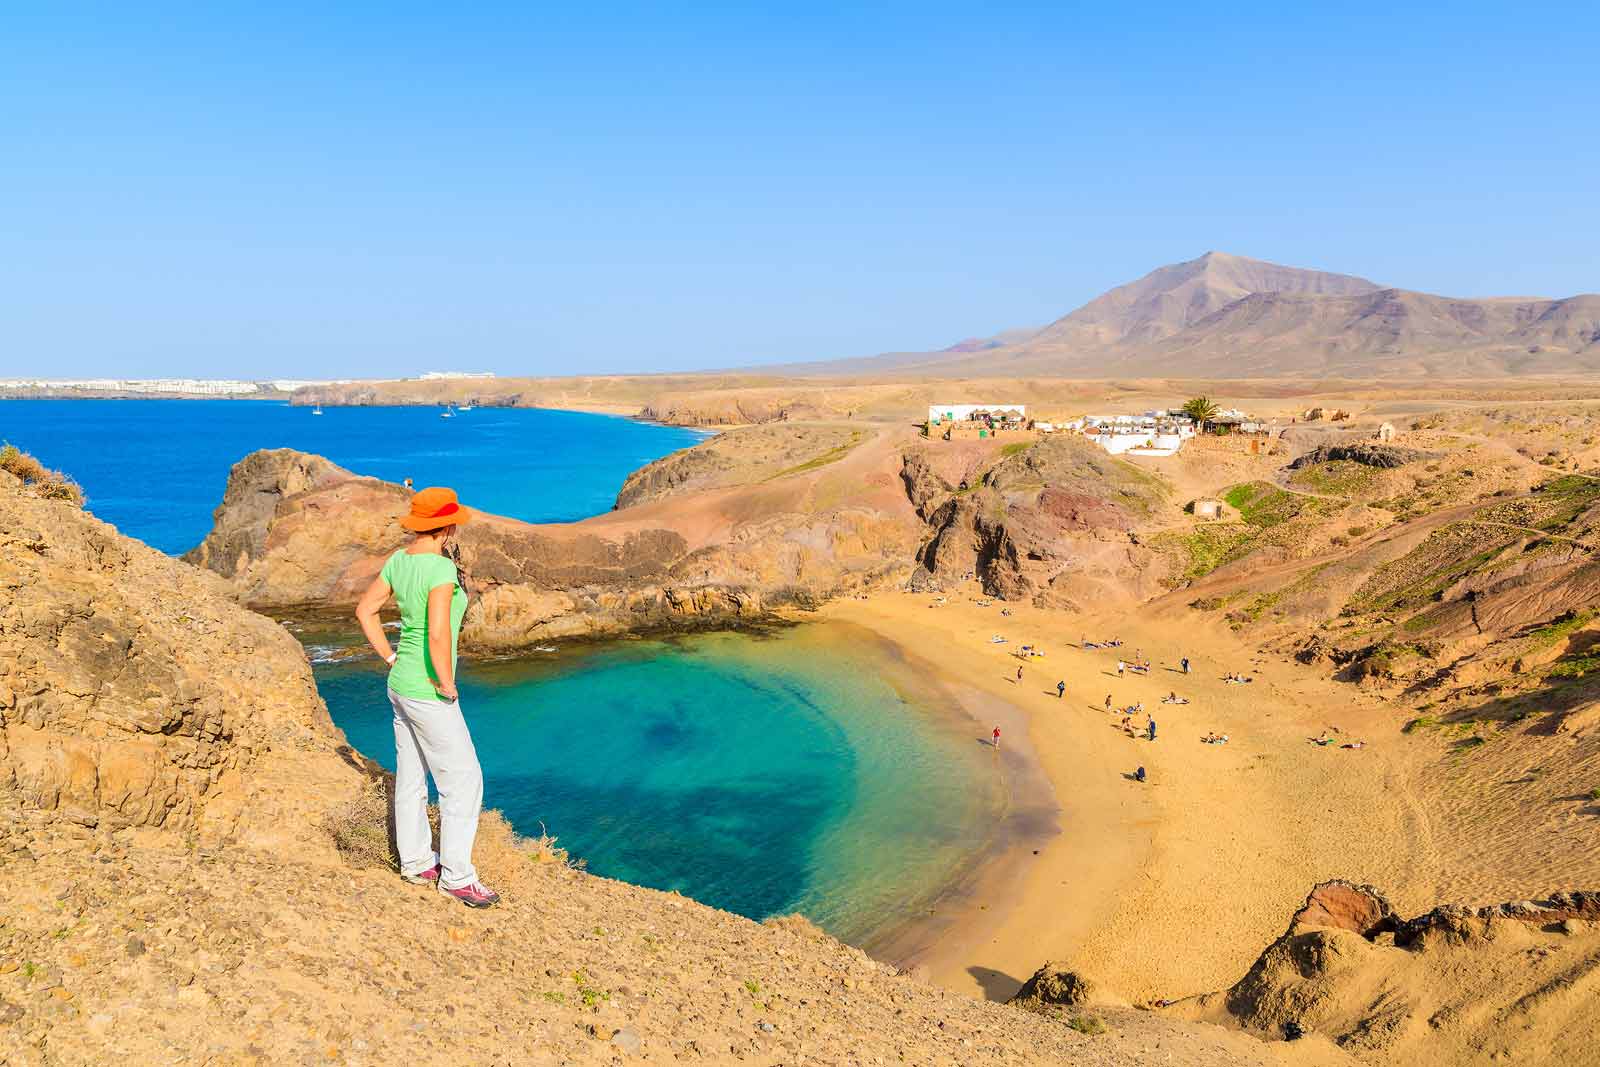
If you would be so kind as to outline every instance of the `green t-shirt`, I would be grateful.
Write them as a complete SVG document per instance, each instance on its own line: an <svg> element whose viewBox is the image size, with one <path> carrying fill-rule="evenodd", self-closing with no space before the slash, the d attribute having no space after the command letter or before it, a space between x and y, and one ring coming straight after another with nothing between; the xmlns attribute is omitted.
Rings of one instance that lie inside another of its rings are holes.
<svg viewBox="0 0 1600 1067"><path fill-rule="evenodd" d="M401 613L401 633L396 649L397 656L388 676L388 687L402 696L420 699L439 699L433 683L438 678L428 655L428 626L427 607L429 591L442 585L455 586L451 601L451 657L454 670L459 632L468 600L458 581L455 564L449 559L433 553L409 554L403 549L392 554L381 571L381 577L391 588Z"/></svg>

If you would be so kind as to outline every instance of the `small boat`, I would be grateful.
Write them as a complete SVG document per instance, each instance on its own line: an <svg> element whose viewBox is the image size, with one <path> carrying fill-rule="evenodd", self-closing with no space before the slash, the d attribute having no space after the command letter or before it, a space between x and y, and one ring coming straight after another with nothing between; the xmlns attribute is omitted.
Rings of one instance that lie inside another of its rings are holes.
<svg viewBox="0 0 1600 1067"><path fill-rule="evenodd" d="M456 410L459 412L467 412L473 410L473 405L469 403L466 403L459 406Z"/></svg>
<svg viewBox="0 0 1600 1067"><path fill-rule="evenodd" d="M545 653L554 653L558 651L557 646L542 645L534 646L534 651Z"/></svg>
<svg viewBox="0 0 1600 1067"><path fill-rule="evenodd" d="M440 413L440 418L450 418L454 417L455 413L453 409L450 405L446 405L445 410Z"/></svg>
<svg viewBox="0 0 1600 1067"><path fill-rule="evenodd" d="M324 414L324 413L320 405L316 405L313 410L312 415L316 416L320 416Z"/></svg>

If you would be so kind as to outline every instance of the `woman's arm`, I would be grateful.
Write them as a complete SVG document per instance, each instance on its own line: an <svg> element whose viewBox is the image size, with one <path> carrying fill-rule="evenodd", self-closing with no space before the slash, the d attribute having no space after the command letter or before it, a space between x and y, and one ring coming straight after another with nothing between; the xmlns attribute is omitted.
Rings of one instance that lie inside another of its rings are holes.
<svg viewBox="0 0 1600 1067"><path fill-rule="evenodd" d="M374 579L362 596L356 608L356 617L363 633L376 654L387 662L395 654L383 629L379 615L380 610L393 591L383 577L379 576Z"/></svg>
<svg viewBox="0 0 1600 1067"><path fill-rule="evenodd" d="M434 670L435 686L442 698L448 701L458 699L453 674L454 666L452 654L452 622L451 618L452 598L456 587L453 583L436 586L429 591L427 611L428 625L428 653Z"/></svg>

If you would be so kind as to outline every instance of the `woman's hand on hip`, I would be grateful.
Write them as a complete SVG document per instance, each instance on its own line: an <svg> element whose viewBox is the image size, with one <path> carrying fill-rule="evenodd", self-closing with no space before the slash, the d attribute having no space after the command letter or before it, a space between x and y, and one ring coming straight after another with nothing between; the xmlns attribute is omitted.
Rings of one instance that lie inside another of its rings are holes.
<svg viewBox="0 0 1600 1067"><path fill-rule="evenodd" d="M436 690L441 699L448 702L455 702L458 698L458 693L457 688L453 682L446 683L435 683Z"/></svg>

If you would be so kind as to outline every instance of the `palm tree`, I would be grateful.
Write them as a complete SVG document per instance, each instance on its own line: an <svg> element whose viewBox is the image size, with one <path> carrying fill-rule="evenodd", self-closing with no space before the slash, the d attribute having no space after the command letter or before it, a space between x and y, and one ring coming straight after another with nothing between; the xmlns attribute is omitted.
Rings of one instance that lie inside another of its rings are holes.
<svg viewBox="0 0 1600 1067"><path fill-rule="evenodd" d="M1217 414L1219 407L1206 396L1202 395L1189 399L1180 409L1200 426Z"/></svg>

